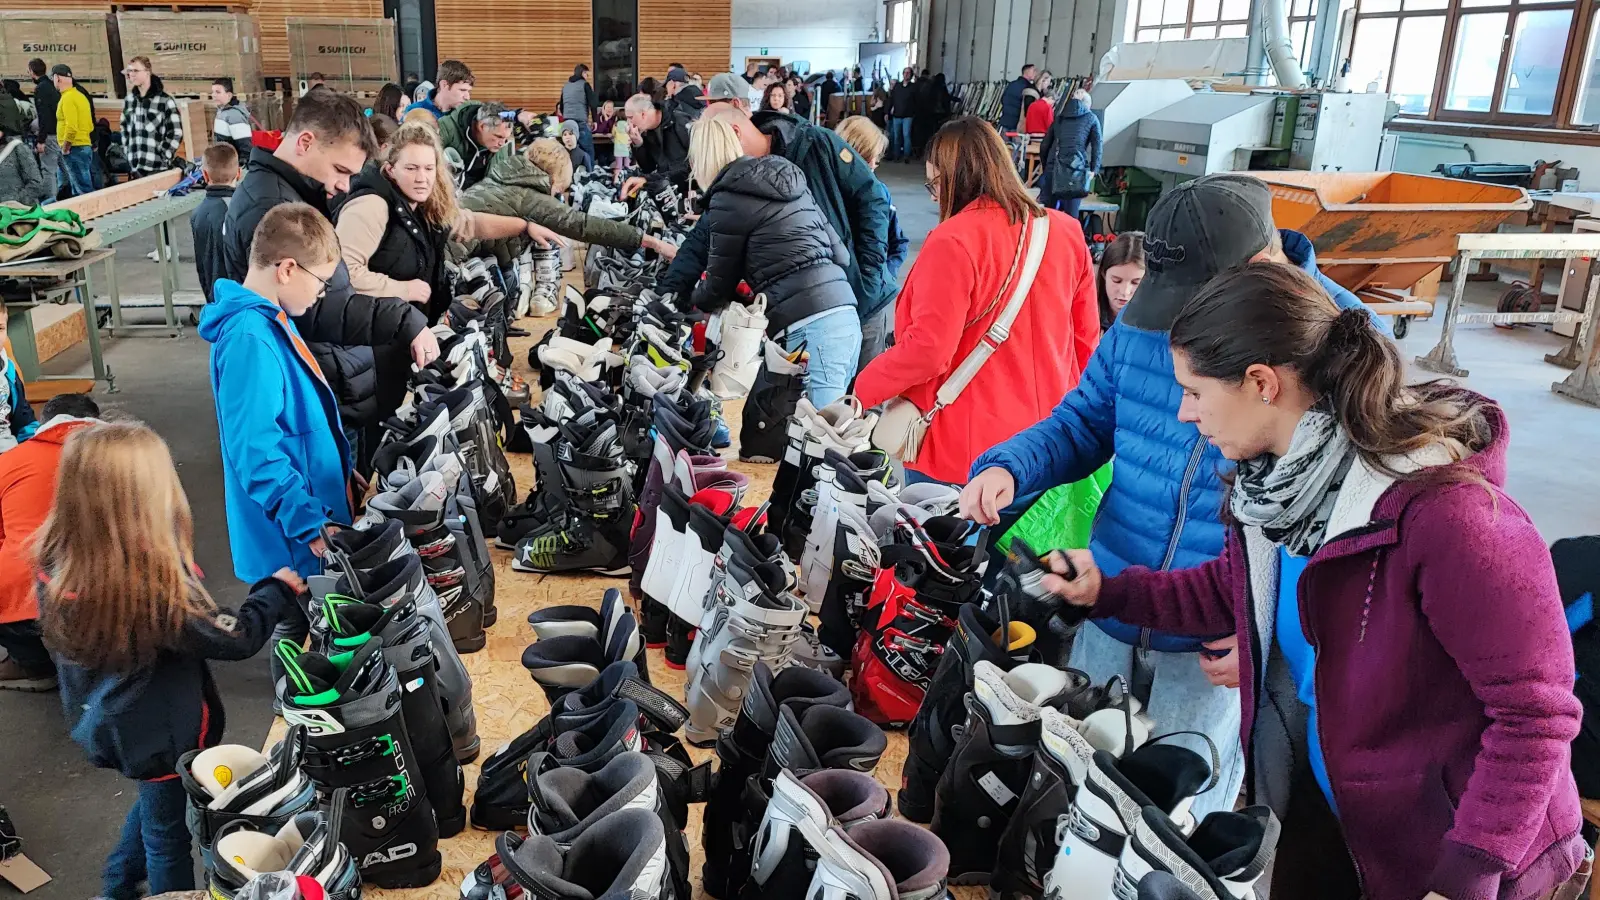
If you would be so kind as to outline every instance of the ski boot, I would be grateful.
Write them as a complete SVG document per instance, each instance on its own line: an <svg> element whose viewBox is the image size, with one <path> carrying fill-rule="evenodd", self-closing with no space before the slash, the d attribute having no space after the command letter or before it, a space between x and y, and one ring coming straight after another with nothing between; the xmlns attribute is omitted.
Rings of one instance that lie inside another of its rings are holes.
<svg viewBox="0 0 1600 900"><path fill-rule="evenodd" d="M694 629L702 623L726 530L731 527L743 527L759 510L737 510L736 505L723 512L690 500L687 533L680 536L679 548L681 555L677 563L677 577L664 605L674 614L668 623L668 640L664 655L666 664L673 669L684 670L694 639Z"/></svg>
<svg viewBox="0 0 1600 900"><path fill-rule="evenodd" d="M458 653L472 653L482 649L486 643L483 623L484 609L480 598L465 590L469 557L447 522L446 502L452 488L438 471L420 475L397 491L379 493L368 501L364 526L370 529L394 518L402 523L407 538L422 559L428 583L439 596L452 645Z"/></svg>
<svg viewBox="0 0 1600 900"><path fill-rule="evenodd" d="M800 589L810 609L815 612L820 609L833 568L834 546L843 509L865 517L868 501L868 482L876 482L892 490L893 464L882 451L868 450L845 456L829 449L818 469L815 496L810 501L813 511L810 530L806 536L800 558Z"/></svg>
<svg viewBox="0 0 1600 900"><path fill-rule="evenodd" d="M774 779L772 795L753 841L751 872L739 895L745 900L804 900L811 875L815 852L810 842L822 836L832 824L848 830L864 822L889 818L889 798L886 790L869 774L844 770L823 770L799 779L784 770Z"/></svg>
<svg viewBox="0 0 1600 900"><path fill-rule="evenodd" d="M741 711L732 731L717 741L718 770L716 784L704 812L702 840L705 851L701 883L707 893L722 900L731 900L749 873L748 856L744 857L744 869L732 861L735 852L748 853L751 834L744 830L744 793L747 780L760 774L775 734L780 708L792 708L802 712L815 705L848 706L850 693L842 684L817 671L796 667L786 668L775 676L765 663L757 662Z"/></svg>
<svg viewBox="0 0 1600 900"><path fill-rule="evenodd" d="M945 846L925 830L906 822L891 819L864 822L848 832L837 826L828 830L818 852L816 869L806 895L813 898L856 898L860 900L943 900L949 896L945 873L949 860Z"/></svg>
<svg viewBox="0 0 1600 900"><path fill-rule="evenodd" d="M249 820L234 820L217 833L214 864L208 867L209 895L220 900L233 900L249 881L260 873L283 872L312 878L321 886L329 900L361 900L361 876L349 852L340 840L343 813L348 801L345 788L334 791L328 815L316 809L297 814L272 832Z"/></svg>
<svg viewBox="0 0 1600 900"><path fill-rule="evenodd" d="M1166 814L1154 807L1144 807L1121 853L1113 883L1113 896L1137 900L1144 881L1153 873L1170 873L1182 883L1191 886L1202 900L1240 900L1254 896L1253 885L1269 868L1277 847L1280 825L1274 813L1266 806L1254 806L1238 811L1220 811L1209 814L1190 835L1180 831Z"/></svg>
<svg viewBox="0 0 1600 900"><path fill-rule="evenodd" d="M659 394L653 400L653 424L655 440L643 487L638 498L638 512L634 522L629 548L629 561L633 574L629 582L630 594L640 605L642 622L648 645L664 646L670 613L659 601L647 600L642 588L642 578L653 543L657 523L656 514L665 485L674 476L679 452L686 451L693 472L705 469L726 469L726 462L716 455L710 445L714 426L707 403L688 398L680 406L672 398ZM688 491L692 483L679 485Z"/></svg>
<svg viewBox="0 0 1600 900"><path fill-rule="evenodd" d="M564 441L554 447L563 506L557 515L525 536L518 544L512 563L513 570L551 574L589 571L612 575L628 574L629 529L635 513L629 475L615 424L610 421L600 426L596 420L596 429L580 447Z"/></svg>
<svg viewBox="0 0 1600 900"><path fill-rule="evenodd" d="M1003 594L995 596L993 616L974 603L963 604L956 618L956 627L932 677L926 696L909 726L907 755L902 771L902 785L896 800L900 814L911 821L926 824L933 819L935 790L956 746L955 732L966 717L965 696L972 690L974 665L983 661L1007 671L1026 661L1034 635L1032 627L1009 619L1009 602Z"/></svg>
<svg viewBox="0 0 1600 900"><path fill-rule="evenodd" d="M1089 616L1086 609L1069 605L1043 588L1041 579L1050 572L1048 558L1040 556L1019 537L1013 541L994 587L994 595L1006 597L1014 617L1032 627L1036 633L1035 648L1040 661L1062 668L1067 667L1072 639L1079 624Z"/></svg>
<svg viewBox="0 0 1600 900"><path fill-rule="evenodd" d="M464 778L460 763L456 760L437 681L437 672L426 620L417 613L414 602L408 596L385 607L337 594L325 596L319 610L328 634L325 652L351 651L372 639L381 642L384 657L396 671L397 678L406 688L400 697L403 717L427 794L435 814L441 838L454 836L466 826L466 808L463 802Z"/></svg>
<svg viewBox="0 0 1600 900"><path fill-rule="evenodd" d="M760 463L778 463L783 457L790 442L788 430L798 403L805 397L806 368L804 350L789 355L777 342L767 341L763 347L761 365L750 388L743 408L739 446L741 461Z"/></svg>
<svg viewBox="0 0 1600 900"><path fill-rule="evenodd" d="M534 834L524 838L508 831L496 839L496 863L518 886L522 895L548 900L594 900L598 898L628 898L632 900L673 900L666 842L660 819L650 810L626 808L604 818L586 830L568 847L562 847L550 836Z"/></svg>
<svg viewBox="0 0 1600 900"><path fill-rule="evenodd" d="M1082 784L1096 749L1080 732L1081 722L1053 708L1045 707L1040 710L1040 745L1034 756L1033 770L1000 840L990 884L990 900L1039 900L1044 894L1044 880L1059 853L1058 822L1071 806L1072 798Z"/></svg>
<svg viewBox="0 0 1600 900"><path fill-rule="evenodd" d="M363 881L387 888L422 887L435 881L442 867L434 812L422 785L419 766L402 718L401 687L378 642L368 640L354 650L329 657L313 652L303 652L290 641L280 641L275 651L287 671L281 699L285 721L307 728L304 771L324 793L347 787L347 802L338 812L344 817L338 838L356 860Z"/></svg>
<svg viewBox="0 0 1600 900"><path fill-rule="evenodd" d="M877 421L876 415L864 413L858 402L848 396L817 411L805 397L798 402L788 428L788 442L783 460L775 476L771 500L773 512L771 529L783 539L785 550L793 560L801 558L810 532L818 467L824 462L828 449L844 455L870 450L870 434Z"/></svg>
<svg viewBox="0 0 1600 900"><path fill-rule="evenodd" d="M293 725L269 757L252 748L230 743L184 753L179 759L178 772L188 798L186 819L201 852L204 866L210 871L212 852L217 833L228 823L241 820L259 831L275 831L295 816L316 806L315 787L301 769L303 729Z"/></svg>
<svg viewBox="0 0 1600 900"><path fill-rule="evenodd" d="M1028 781L1039 740L1039 706L1060 702L1071 684L1068 673L1040 664L1022 664L1006 672L986 661L975 664L973 689L966 697L968 715L950 761L938 785L932 829L951 850L950 881L957 884L988 884L1000 839Z"/></svg>
<svg viewBox="0 0 1600 900"><path fill-rule="evenodd" d="M522 663L542 689L552 706L564 695L593 683L605 668L616 662L631 661L643 672L646 664L645 651L633 612L622 602L621 591L609 588L605 593L598 618L605 629L589 628L589 616L575 616L571 619L558 618L567 606L533 613L541 620L533 625L539 638L523 652ZM575 622L577 627L568 626L564 622Z"/></svg>
<svg viewBox="0 0 1600 900"><path fill-rule="evenodd" d="M751 390L763 359L762 347L765 343L767 296L759 294L751 304L731 303L721 312L721 326L718 344L719 355L711 372L709 384L712 393L722 401L745 397Z"/></svg>
<svg viewBox="0 0 1600 900"><path fill-rule="evenodd" d="M562 275L560 248L554 247L542 248L535 245L527 250L532 262L534 286L529 301L529 314L538 317L554 315L557 311Z"/></svg>

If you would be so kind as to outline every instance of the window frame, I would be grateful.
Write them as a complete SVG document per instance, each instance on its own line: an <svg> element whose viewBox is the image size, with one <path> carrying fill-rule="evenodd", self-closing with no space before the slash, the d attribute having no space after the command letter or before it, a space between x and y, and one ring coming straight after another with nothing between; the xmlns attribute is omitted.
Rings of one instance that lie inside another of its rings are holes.
<svg viewBox="0 0 1600 900"><path fill-rule="evenodd" d="M1130 43L1157 42L1167 40L1217 39L1216 32L1227 26L1242 29L1241 33L1227 37L1247 37L1249 24L1248 7L1245 18L1222 19L1222 0L1218 0L1218 19L1198 22L1194 20L1196 0L1187 0L1184 22L1143 26L1137 24L1141 6L1146 3L1158 3L1164 5L1164 0L1129 0L1125 30ZM1338 0L1310 0L1306 7L1310 12L1305 15L1290 15L1289 20L1289 32L1292 37L1297 28L1304 28L1304 45L1300 49L1300 64L1304 68L1312 62L1304 58L1310 51L1314 38L1316 15L1315 10L1320 2L1338 2ZM1159 34L1178 28L1183 28L1183 37L1166 39ZM1213 34L1196 38L1194 30L1212 28Z"/></svg>
<svg viewBox="0 0 1600 900"><path fill-rule="evenodd" d="M1467 6L1460 0L1451 0L1443 9L1407 10L1403 8L1391 11L1362 11L1369 0L1357 0L1348 47L1354 48L1364 22L1379 19L1396 19L1396 32L1382 90L1392 93L1395 64L1402 47L1398 36L1406 18L1443 17L1444 23L1443 39L1435 69L1427 113L1400 112L1399 119L1476 125L1585 131L1592 131L1596 127L1572 125L1581 86L1581 76L1589 49L1587 42L1600 0L1559 0L1541 3L1524 0L1500 0L1491 4ZM1502 111L1518 19L1523 13L1566 9L1572 14L1550 113L1523 113ZM1492 90L1490 107L1488 111L1456 110L1444 108L1462 21L1468 15L1506 13L1506 24Z"/></svg>

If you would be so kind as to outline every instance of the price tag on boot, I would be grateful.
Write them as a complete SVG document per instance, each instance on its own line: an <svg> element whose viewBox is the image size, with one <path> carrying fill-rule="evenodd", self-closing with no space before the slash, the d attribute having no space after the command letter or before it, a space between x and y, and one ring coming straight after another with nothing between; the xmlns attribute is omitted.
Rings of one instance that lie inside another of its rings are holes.
<svg viewBox="0 0 1600 900"><path fill-rule="evenodd" d="M992 770L977 778L977 784L999 805L1003 807L1010 805L1018 797Z"/></svg>

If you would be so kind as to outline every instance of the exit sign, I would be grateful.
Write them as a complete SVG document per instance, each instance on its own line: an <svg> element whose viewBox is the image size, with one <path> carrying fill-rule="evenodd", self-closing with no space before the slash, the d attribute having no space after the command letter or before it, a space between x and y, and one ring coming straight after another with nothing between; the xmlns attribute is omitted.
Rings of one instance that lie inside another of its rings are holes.
<svg viewBox="0 0 1600 900"><path fill-rule="evenodd" d="M768 47L761 47L759 50L760 55L764 56L768 54Z"/></svg>

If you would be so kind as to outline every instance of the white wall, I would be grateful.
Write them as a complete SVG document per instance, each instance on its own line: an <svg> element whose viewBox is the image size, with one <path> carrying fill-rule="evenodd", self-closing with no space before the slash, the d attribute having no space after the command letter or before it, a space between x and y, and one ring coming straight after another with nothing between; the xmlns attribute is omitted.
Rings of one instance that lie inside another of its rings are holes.
<svg viewBox="0 0 1600 900"><path fill-rule="evenodd" d="M1467 151L1458 145L1464 142L1470 146L1478 162L1494 162L1531 165L1541 159L1550 162L1561 159L1564 167L1579 168L1579 188L1584 191L1600 191L1600 147L1465 137L1443 131L1435 134L1421 134L1409 132L1392 132L1402 138L1396 148L1394 169L1399 172L1428 173L1441 163L1464 163L1470 161ZM1418 143L1410 139L1418 139L1457 144L1453 147Z"/></svg>
<svg viewBox="0 0 1600 900"><path fill-rule="evenodd" d="M870 40L875 26L882 39L885 7L880 0L732 0L732 41L730 69L743 72L745 56L780 56L785 63L795 60L810 60L813 72L844 68L856 63L859 44Z"/></svg>

